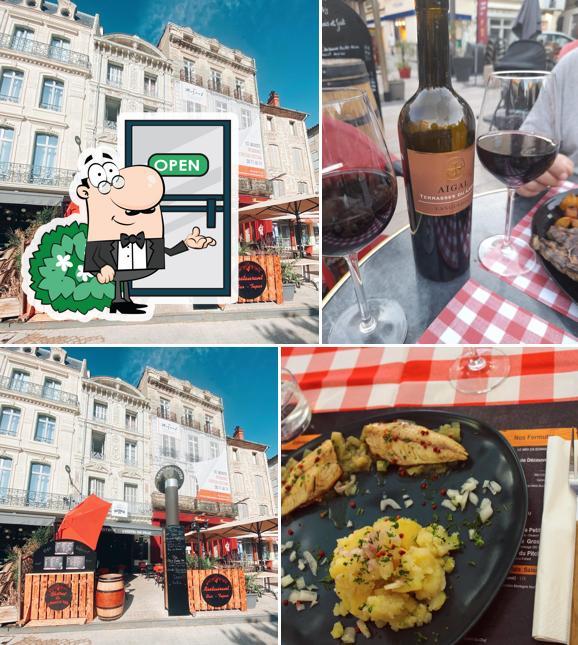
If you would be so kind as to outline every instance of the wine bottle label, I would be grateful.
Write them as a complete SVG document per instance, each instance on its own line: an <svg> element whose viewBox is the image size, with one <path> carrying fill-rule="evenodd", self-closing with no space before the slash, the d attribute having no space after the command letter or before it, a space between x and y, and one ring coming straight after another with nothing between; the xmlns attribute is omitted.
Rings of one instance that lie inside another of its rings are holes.
<svg viewBox="0 0 578 645"><path fill-rule="evenodd" d="M473 190L474 145L462 150L444 153L427 153L407 149L407 157L410 175L414 208L417 212L432 216L444 216L453 215L470 206L472 202Z"/></svg>

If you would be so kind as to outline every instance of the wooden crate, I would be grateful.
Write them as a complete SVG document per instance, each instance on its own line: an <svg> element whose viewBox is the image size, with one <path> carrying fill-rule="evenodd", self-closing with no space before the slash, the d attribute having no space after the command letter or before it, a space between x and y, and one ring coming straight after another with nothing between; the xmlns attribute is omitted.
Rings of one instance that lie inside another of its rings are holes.
<svg viewBox="0 0 578 645"><path fill-rule="evenodd" d="M40 573L26 574L24 594L24 603L21 624L75 624L90 622L94 619L94 572L72 572L68 573ZM70 585L72 593L71 605L61 611L56 611L47 607L45 603L45 596L48 586L58 582Z"/></svg>
<svg viewBox="0 0 578 645"><path fill-rule="evenodd" d="M191 613L198 611L207 611L231 609L238 609L242 611L246 611L247 607L244 570L240 569L222 569L192 570L187 570L189 606ZM201 595L201 585L204 579L210 574L220 574L225 576L231 581L233 589L233 594L231 600L227 605L220 607L214 607L206 603Z"/></svg>
<svg viewBox="0 0 578 645"><path fill-rule="evenodd" d="M279 304L283 304L283 290L281 270L281 262L279 256L275 255L256 255L252 256L239 256L239 263L245 261L251 261L260 265L266 273L267 285L265 291L257 298L248 300L239 297L238 303L265 302L275 302Z"/></svg>

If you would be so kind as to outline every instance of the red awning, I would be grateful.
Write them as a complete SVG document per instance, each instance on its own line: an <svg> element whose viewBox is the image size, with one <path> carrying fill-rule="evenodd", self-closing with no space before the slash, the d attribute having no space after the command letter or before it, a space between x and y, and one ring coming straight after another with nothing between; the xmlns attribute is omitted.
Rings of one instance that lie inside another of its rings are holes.
<svg viewBox="0 0 578 645"><path fill-rule="evenodd" d="M76 540L85 544L95 551L103 525L110 508L111 504L92 494L65 515L56 535L56 539L61 540Z"/></svg>

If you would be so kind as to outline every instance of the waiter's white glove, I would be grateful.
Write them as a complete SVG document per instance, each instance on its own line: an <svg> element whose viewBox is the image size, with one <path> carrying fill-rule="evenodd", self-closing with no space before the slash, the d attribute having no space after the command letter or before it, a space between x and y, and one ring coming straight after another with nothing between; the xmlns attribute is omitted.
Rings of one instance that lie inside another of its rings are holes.
<svg viewBox="0 0 578 645"><path fill-rule="evenodd" d="M194 227L190 235L185 238L184 242L189 249L203 249L209 246L216 246L216 240L210 237L206 237L201 235L199 227Z"/></svg>

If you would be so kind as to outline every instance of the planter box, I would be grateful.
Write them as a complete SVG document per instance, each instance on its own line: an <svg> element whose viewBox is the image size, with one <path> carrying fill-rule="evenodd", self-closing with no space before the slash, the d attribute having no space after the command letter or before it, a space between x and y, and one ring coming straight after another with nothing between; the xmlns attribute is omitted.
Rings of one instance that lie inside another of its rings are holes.
<svg viewBox="0 0 578 645"><path fill-rule="evenodd" d="M234 569L215 569L197 570L191 569L187 570L188 592L189 606L191 613L198 611L209 611L231 609L237 609L243 611L247 611L247 596L245 586L245 574L242 568ZM201 594L201 586L206 577L212 574L220 574L228 578L231 583L233 590L233 594L229 603L221 607L215 607L206 603Z"/></svg>
<svg viewBox="0 0 578 645"><path fill-rule="evenodd" d="M411 76L411 68L409 67L407 68L401 68L399 69L399 73L400 79L409 79Z"/></svg>
<svg viewBox="0 0 578 645"><path fill-rule="evenodd" d="M276 255L248 255L240 256L239 257L239 263L245 261L251 261L260 265L265 272L267 284L265 290L259 297L252 299L244 299L240 297L238 303L257 302L275 302L279 304L283 304L283 293L281 267L280 257Z"/></svg>
<svg viewBox="0 0 578 645"><path fill-rule="evenodd" d="M248 593L247 596L247 609L255 609L257 605L258 596L254 593Z"/></svg>
<svg viewBox="0 0 578 645"><path fill-rule="evenodd" d="M396 100L404 100L405 94L405 84L403 80L389 80L389 100L393 101Z"/></svg>
<svg viewBox="0 0 578 645"><path fill-rule="evenodd" d="M288 302L293 301L296 289L296 285L293 283L289 283L287 284L283 284L282 287L283 296L283 300Z"/></svg>

